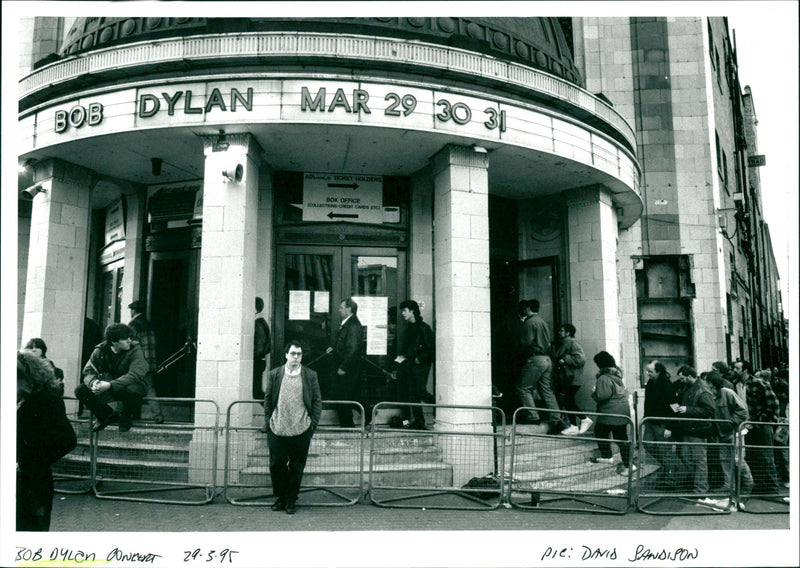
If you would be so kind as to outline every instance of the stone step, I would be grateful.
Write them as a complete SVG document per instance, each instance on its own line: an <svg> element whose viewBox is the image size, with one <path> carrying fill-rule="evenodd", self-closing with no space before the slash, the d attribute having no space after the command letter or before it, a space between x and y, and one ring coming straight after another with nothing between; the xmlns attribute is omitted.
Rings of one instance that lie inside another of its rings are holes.
<svg viewBox="0 0 800 568"><path fill-rule="evenodd" d="M97 458L97 474L98 478L116 479L125 480L175 482L184 483L188 481L189 475L189 467L187 463L179 463L164 461L146 461L116 458ZM85 462L88 471L89 456L75 456L72 462Z"/></svg>
<svg viewBox="0 0 800 568"><path fill-rule="evenodd" d="M386 468L382 466L373 466L372 483L379 486L401 485L406 486L449 486L452 482L452 467L441 463L407 463ZM359 471L357 466L342 466L336 471L314 468L308 463L303 476L303 486L354 486L358 484L359 478ZM239 483L243 485L271 485L268 467L246 467L240 472ZM368 483L369 469L368 464L364 464L362 471L364 483Z"/></svg>
<svg viewBox="0 0 800 568"><path fill-rule="evenodd" d="M385 448L373 453L374 464L386 465L391 464L403 464L419 462L442 462L441 450L433 446L421 446L419 447L407 447ZM345 451L317 453L310 451L308 456L307 468L313 465L321 467L334 467L341 463L358 463L358 451L343 452ZM247 457L247 466L267 466L269 461L269 453L265 448L249 453ZM370 453L367 448L363 455L364 464L369 464Z"/></svg>

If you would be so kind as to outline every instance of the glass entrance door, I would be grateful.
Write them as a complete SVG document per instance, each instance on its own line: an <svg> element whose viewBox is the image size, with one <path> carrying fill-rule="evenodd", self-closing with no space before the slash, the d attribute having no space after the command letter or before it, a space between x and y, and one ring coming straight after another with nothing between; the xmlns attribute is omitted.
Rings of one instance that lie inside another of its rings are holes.
<svg viewBox="0 0 800 568"><path fill-rule="evenodd" d="M406 298L405 252L392 248L372 248L309 246L278 246L274 315L275 341L273 365L282 364L282 347L289 339L299 339L305 346L304 363L319 373L324 398L330 398L332 369L331 358L325 355L326 348L331 345L341 322L338 307L343 299L351 296L359 306L357 315L364 328L366 362L362 366L362 401L387 400L392 386L380 369L387 369L396 355L397 345L397 304Z"/></svg>

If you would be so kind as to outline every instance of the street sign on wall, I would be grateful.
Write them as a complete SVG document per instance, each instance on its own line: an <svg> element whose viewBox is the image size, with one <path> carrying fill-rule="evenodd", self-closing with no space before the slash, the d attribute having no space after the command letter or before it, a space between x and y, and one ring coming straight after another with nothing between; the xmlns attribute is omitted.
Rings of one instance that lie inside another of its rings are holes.
<svg viewBox="0 0 800 568"><path fill-rule="evenodd" d="M752 156L748 156L748 167L758 167L766 165L766 160L765 155L754 155Z"/></svg>
<svg viewBox="0 0 800 568"><path fill-rule="evenodd" d="M384 222L383 203L383 176L352 174L315 173L305 173L303 185L303 221L325 221L332 222L345 221L363 223L380 223Z"/></svg>

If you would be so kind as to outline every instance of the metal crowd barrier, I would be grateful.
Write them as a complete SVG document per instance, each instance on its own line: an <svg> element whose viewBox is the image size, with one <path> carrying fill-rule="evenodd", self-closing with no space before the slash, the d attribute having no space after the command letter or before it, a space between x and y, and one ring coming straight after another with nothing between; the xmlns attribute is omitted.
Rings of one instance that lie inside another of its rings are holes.
<svg viewBox="0 0 800 568"><path fill-rule="evenodd" d="M359 403L352 401L323 401L323 412L347 409L360 415L353 428L319 425L313 435L300 490L302 506L342 506L355 504L362 498L364 491L364 464L365 430L364 409ZM269 468L269 451L266 434L261 432L260 426L232 426L231 412L243 405L260 406L259 401L236 401L228 407L226 421L224 494L227 501L233 505L254 506L269 506L275 501Z"/></svg>
<svg viewBox="0 0 800 568"><path fill-rule="evenodd" d="M219 426L219 407L214 401L188 398L153 398L157 401L170 404L181 403L193 407L195 423L204 417L207 425L176 423L155 424L136 420L130 431L123 433L113 424L95 435L92 460L94 464L93 490L97 498L188 505L208 504L214 499L216 490L218 438L221 433Z"/></svg>
<svg viewBox="0 0 800 568"><path fill-rule="evenodd" d="M372 429L370 435L369 478L368 494L371 502L382 507L444 509L497 509L501 504L505 490L502 469L505 459L505 416L500 408L489 406L466 406L387 402L380 402L373 409ZM378 424L376 418L379 412L389 410L411 411L415 407L436 410L435 430L414 430ZM493 424L493 415L500 418L499 425Z"/></svg>
<svg viewBox="0 0 800 568"><path fill-rule="evenodd" d="M549 427L547 423L535 424L522 423L521 416L531 411L541 415L548 413L547 408L522 407L513 412L511 433L510 482L508 490L508 502L514 507L531 510L564 511L618 514L625 514L632 503L632 475L634 467L624 468L619 451L612 451L611 463L590 461L600 456L598 442L614 444L623 452L627 451L630 466L635 464L633 422L629 416L604 414L605 417L613 417L623 422L626 429L627 441L597 438L592 432L571 436L547 433ZM559 411L562 415L586 415L592 419L596 429L599 413Z"/></svg>
<svg viewBox="0 0 800 568"><path fill-rule="evenodd" d="M91 446L92 439L91 432L91 413L86 409L83 416L78 416L79 401L73 397L63 397L66 409L67 416L77 436L77 445L71 452L61 458L51 467L56 493L65 494L80 494L92 492L93 476L91 455L92 451Z"/></svg>
<svg viewBox="0 0 800 568"><path fill-rule="evenodd" d="M790 454L788 440L786 445L778 443L775 437L777 428L788 428L788 423L746 421L741 426L749 432L743 437L739 437L736 453L737 462L742 465L742 470L749 470L750 475L744 474L738 481L736 493L737 502L746 504L745 512L757 514L773 514L788 513L789 501L789 490L784 479L788 480ZM784 473L779 470L785 468Z"/></svg>
<svg viewBox="0 0 800 568"><path fill-rule="evenodd" d="M706 424L710 426L723 425L732 431L737 430L733 421L711 419L646 417L641 422L639 440L639 459L637 509L644 513L655 515L684 515L729 514L735 507L737 501L735 483L729 483L730 487L711 487L709 480L709 455L717 454L720 468L727 468L734 476L738 476L735 458L735 441L715 441L714 437L707 438L687 437L682 431L688 425Z"/></svg>

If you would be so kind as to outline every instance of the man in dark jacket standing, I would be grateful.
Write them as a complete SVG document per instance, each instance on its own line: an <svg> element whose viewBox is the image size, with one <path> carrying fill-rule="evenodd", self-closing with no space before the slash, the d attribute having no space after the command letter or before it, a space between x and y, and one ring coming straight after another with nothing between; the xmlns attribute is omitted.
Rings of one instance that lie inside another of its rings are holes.
<svg viewBox="0 0 800 568"><path fill-rule="evenodd" d="M657 479L657 485L664 489L675 489L676 480L684 469L681 463L671 446L666 443L672 441L668 422L658 418L674 418L675 414L670 405L679 403L679 394L681 390L681 383L677 379L673 380L663 364L656 360L652 360L645 368L645 372L648 377L648 381L645 386L644 417L651 419L646 421L643 436L644 447L656 460L661 466Z"/></svg>
<svg viewBox="0 0 800 568"><path fill-rule="evenodd" d="M696 494L703 494L709 491L706 446L713 433L713 423L700 421L683 421L675 428L678 439L681 443L679 447L679 455L687 469L691 484L691 491ZM713 396L703 382L698 380L696 371L691 367L684 365L678 371L678 377L683 381L685 386L679 403L675 410L676 416L682 418L695 418L709 420L714 419L716 406ZM700 500L709 504L716 505L716 503L707 498Z"/></svg>
<svg viewBox="0 0 800 568"><path fill-rule="evenodd" d="M270 353L271 345L270 329L265 319L261 314L264 308L264 303L262 298L256 296L255 301L256 316L254 330L253 376L252 393L254 399L259 400L263 399L264 394L263 385L263 374L266 369L266 356Z"/></svg>
<svg viewBox="0 0 800 568"><path fill-rule="evenodd" d="M404 398L408 402L417 403L427 398L427 380L434 357L435 344L433 332L429 325L422 321L419 305L414 300L407 300L400 303L399 307L401 316L408 324L400 343L399 354L395 360L400 365ZM427 430L422 407L412 407L413 421L409 428Z"/></svg>
<svg viewBox="0 0 800 568"><path fill-rule="evenodd" d="M286 514L294 514L311 439L320 419L322 408L322 401L317 374L312 370L301 365L302 357L302 347L298 341L293 340L287 344L284 351L286 363L272 370L269 374L265 392L264 406L269 450L269 464L274 494L278 498L271 507L273 511L285 510Z"/></svg>
<svg viewBox="0 0 800 568"><path fill-rule="evenodd" d="M357 316L358 305L350 297L340 302L339 313L342 319L333 345L327 349L327 353L333 353L335 367L334 386L333 390L336 400L355 401L361 365L363 346L362 326ZM346 405L341 405L337 410L340 426L344 428L350 428L354 427L352 408Z"/></svg>
<svg viewBox="0 0 800 568"><path fill-rule="evenodd" d="M124 324L116 323L108 326L105 332L105 341L97 346L83 370L83 383L76 387L75 396L98 417L92 431L96 432L106 428L118 416L107 403L111 401L122 401L122 407L119 417L119 429L122 433L130 430L134 413L138 410L147 391L147 374L150 368L138 342L132 341L132 329Z"/></svg>

